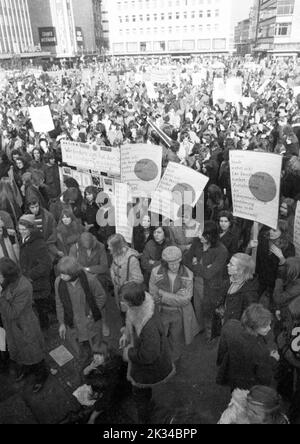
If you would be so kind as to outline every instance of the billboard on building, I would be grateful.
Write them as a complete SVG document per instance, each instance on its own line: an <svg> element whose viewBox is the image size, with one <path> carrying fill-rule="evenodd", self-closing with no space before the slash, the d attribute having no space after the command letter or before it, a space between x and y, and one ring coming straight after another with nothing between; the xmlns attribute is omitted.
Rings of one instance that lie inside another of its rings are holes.
<svg viewBox="0 0 300 444"><path fill-rule="evenodd" d="M41 27L43 28L39 28L39 33L40 43L42 47L45 46L56 46L57 44L57 40L56 31L55 27Z"/></svg>

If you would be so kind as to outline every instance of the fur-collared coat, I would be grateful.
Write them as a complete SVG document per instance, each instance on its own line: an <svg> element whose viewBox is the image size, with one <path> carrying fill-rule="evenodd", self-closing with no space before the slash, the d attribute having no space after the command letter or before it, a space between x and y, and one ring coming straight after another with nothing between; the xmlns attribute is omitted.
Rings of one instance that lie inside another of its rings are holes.
<svg viewBox="0 0 300 444"><path fill-rule="evenodd" d="M146 293L146 297L142 306L129 308L126 315L126 325L124 334L130 344L128 351L128 368L127 379L131 382L133 386L140 388L150 388L168 381L175 373L175 369L172 363L171 357L167 340L159 314L155 309L155 304L150 294Z"/></svg>
<svg viewBox="0 0 300 444"><path fill-rule="evenodd" d="M155 299L161 289L164 293L159 308L163 315L164 312L177 308L181 310L182 314L184 333L186 345L190 345L193 341L195 337L201 331L191 302L193 295L193 272L183 265L181 266L174 283L173 289L166 270L163 266L159 266L153 269L150 280L149 287L150 293Z"/></svg>

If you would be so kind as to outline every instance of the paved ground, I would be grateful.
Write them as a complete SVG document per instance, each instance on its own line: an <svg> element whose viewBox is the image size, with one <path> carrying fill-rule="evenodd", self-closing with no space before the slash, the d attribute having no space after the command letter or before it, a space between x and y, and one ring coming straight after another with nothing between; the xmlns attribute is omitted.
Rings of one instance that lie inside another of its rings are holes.
<svg viewBox="0 0 300 444"><path fill-rule="evenodd" d="M153 417L153 423L161 423L165 416L171 417L179 410L181 418L188 418L183 422L198 423L216 423L229 400L230 396L228 390L215 385L216 369L215 363L216 357L216 349L211 350L206 346L202 336L198 336L193 343L185 352L177 368L177 374L169 383L154 390L154 400L157 407ZM18 384L14 382L13 372L0 375L0 424L56 424L61 422L70 411L78 411L80 407L72 393L80 384L77 362L73 361L61 368L48 355L47 360L52 372L42 392L33 396L31 392L32 382L29 377L23 382ZM115 347L118 343L119 331L121 325L119 317L114 305L114 301L111 297L108 306L109 318L113 327L113 332L110 341ZM136 414L133 403L130 399L123 408L122 418L116 421L129 424L135 422ZM57 333L57 327L55 323L46 336L48 352L61 345Z"/></svg>

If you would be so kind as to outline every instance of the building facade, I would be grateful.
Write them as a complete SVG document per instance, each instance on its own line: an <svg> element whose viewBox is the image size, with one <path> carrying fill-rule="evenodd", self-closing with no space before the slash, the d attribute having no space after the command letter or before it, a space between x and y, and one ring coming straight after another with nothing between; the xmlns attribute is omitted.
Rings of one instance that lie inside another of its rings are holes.
<svg viewBox="0 0 300 444"><path fill-rule="evenodd" d="M28 2L27 0L0 0L0 55L7 55L11 54L20 55L27 53L31 53L35 52L34 41L30 21Z"/></svg>
<svg viewBox="0 0 300 444"><path fill-rule="evenodd" d="M239 22L235 28L235 47L237 55L243 56L252 52L252 46L250 38L250 18Z"/></svg>
<svg viewBox="0 0 300 444"><path fill-rule="evenodd" d="M95 26L94 17L93 0L62 0L28 0L29 10L32 27L33 38L36 45L40 45L41 49L50 52L52 56L63 57L71 57L82 54L96 52Z"/></svg>
<svg viewBox="0 0 300 444"><path fill-rule="evenodd" d="M104 35L109 38L110 51L111 55L131 55L183 53L228 53L234 50L234 31L232 23L232 0L116 0L103 0L102 19Z"/></svg>
<svg viewBox="0 0 300 444"><path fill-rule="evenodd" d="M293 55L300 54L300 0L260 0L258 28L256 46L256 51L261 52L265 52L277 55Z"/></svg>

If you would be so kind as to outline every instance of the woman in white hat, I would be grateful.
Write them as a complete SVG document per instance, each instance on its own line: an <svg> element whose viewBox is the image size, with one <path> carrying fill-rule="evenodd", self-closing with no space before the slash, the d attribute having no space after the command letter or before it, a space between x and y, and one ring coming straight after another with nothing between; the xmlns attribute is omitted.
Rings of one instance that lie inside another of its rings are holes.
<svg viewBox="0 0 300 444"><path fill-rule="evenodd" d="M193 274L187 267L182 264L182 252L177 246L170 246L165 249L162 254L162 264L153 269L150 280L149 290L160 310L163 324L168 338L174 363L179 359L182 353L184 346L191 344L194 338L200 331L191 301L193 296Z"/></svg>

